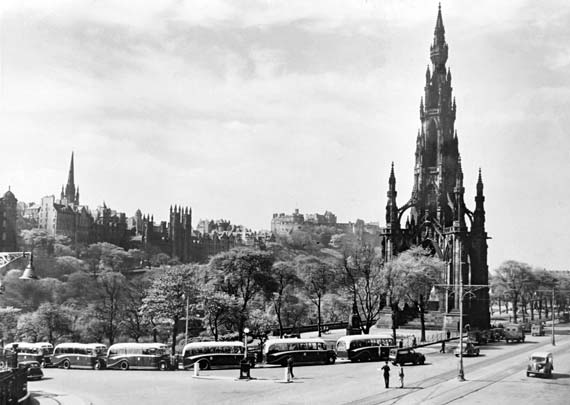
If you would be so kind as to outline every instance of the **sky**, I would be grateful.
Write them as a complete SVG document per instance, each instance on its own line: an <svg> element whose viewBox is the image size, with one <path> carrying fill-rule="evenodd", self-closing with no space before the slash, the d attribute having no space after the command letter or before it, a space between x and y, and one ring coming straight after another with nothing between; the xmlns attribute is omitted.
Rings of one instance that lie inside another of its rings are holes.
<svg viewBox="0 0 570 405"><path fill-rule="evenodd" d="M21 202L39 202L42 196L58 194L66 181L71 153L75 152L75 183L80 188L81 203L94 208L103 204L131 216L138 209L164 221L172 204L192 207L194 220L223 218L254 229L269 229L272 213L290 213L297 207L303 213L334 212L342 223L359 219L383 225L390 167L394 161L399 206L411 196L416 134L420 125L419 110L438 7L437 1L385 0L264 0L122 1L4 0L0 5L0 131L4 153L0 190L10 188ZM441 1L457 108L456 120L468 207L473 209L477 174L481 167L485 188L490 270L508 259L550 269L569 269L566 246L570 245L570 137L566 131L570 126L570 7L565 0L535 1Z"/></svg>

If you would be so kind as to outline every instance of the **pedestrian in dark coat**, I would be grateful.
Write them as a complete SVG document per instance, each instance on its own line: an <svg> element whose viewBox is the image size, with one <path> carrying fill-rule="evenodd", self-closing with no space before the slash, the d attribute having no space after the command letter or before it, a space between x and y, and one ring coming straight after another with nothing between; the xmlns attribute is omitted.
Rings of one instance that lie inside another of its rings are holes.
<svg viewBox="0 0 570 405"><path fill-rule="evenodd" d="M400 365L399 376L400 384L400 388L404 388L404 373L403 366Z"/></svg>
<svg viewBox="0 0 570 405"><path fill-rule="evenodd" d="M293 369L294 362L293 357L294 356L289 356L287 360L287 364L288 372L291 378L294 378Z"/></svg>
<svg viewBox="0 0 570 405"><path fill-rule="evenodd" d="M384 366L380 369L383 371L383 375L385 384L385 388L389 388L390 369L390 368L387 361Z"/></svg>

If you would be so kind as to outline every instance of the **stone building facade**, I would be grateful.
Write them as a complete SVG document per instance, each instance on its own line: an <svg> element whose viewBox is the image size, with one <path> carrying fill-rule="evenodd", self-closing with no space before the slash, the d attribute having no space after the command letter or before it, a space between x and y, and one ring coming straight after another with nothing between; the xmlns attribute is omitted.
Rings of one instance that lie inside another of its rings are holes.
<svg viewBox="0 0 570 405"><path fill-rule="evenodd" d="M480 170L476 185L475 210L469 210L464 201L464 179L458 145L458 136L454 126L456 115L456 103L452 96L451 73L446 66L448 55L448 46L445 40L445 32L440 8L438 12L433 42L430 48L431 66L427 68L424 91L419 110L421 126L416 139L414 182L411 198L400 208L396 203L396 180L393 163L389 179L386 210L386 227L381 230L382 243L385 260L389 261L397 254L415 245L420 245L430 249L447 263L445 283L452 287L440 295L440 310L444 316L443 321L450 328L454 328L459 318L459 306L463 300L464 321L473 327L486 328L490 323L488 288L473 289L473 297L462 300L460 296L460 282L466 285L488 285L487 244L482 176ZM404 213L409 213L405 225L401 224Z"/></svg>
<svg viewBox="0 0 570 405"><path fill-rule="evenodd" d="M42 197L38 217L38 228L46 230L49 235L65 235L74 243L83 243L87 244L101 242L106 242L127 248L129 239L126 216L107 207L104 202L94 213L86 206L80 204L79 187L76 187L74 179L74 155L72 152L67 183L62 187L60 198L56 199L54 195Z"/></svg>
<svg viewBox="0 0 570 405"><path fill-rule="evenodd" d="M18 250L17 241L18 232L17 225L17 199L10 189L0 198L0 251L7 252L14 252Z"/></svg>

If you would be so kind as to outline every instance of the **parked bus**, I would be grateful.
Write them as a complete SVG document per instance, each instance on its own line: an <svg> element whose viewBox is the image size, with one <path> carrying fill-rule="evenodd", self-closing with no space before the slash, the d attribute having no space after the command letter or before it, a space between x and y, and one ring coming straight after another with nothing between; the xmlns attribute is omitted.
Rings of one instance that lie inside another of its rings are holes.
<svg viewBox="0 0 570 405"><path fill-rule="evenodd" d="M117 368L123 370L127 370L131 368L156 369L163 370L171 369L171 363L167 345L158 343L118 343L109 347L106 360L106 368Z"/></svg>
<svg viewBox="0 0 570 405"><path fill-rule="evenodd" d="M239 367L241 361L244 359L245 349L244 343L239 341L225 341L221 342L211 341L206 342L195 342L185 345L182 351L178 366L179 369L187 369L192 367L195 363L199 364L200 369L205 370L215 367ZM255 367L255 359L252 352L247 358L251 367Z"/></svg>
<svg viewBox="0 0 570 405"><path fill-rule="evenodd" d="M389 335L351 335L347 336L344 336L338 339L336 345L336 353L338 358L349 360L353 362L360 361L373 361L386 360L389 353L389 348L395 347L393 338ZM381 358L381 354L380 347L387 347L384 358Z"/></svg>
<svg viewBox="0 0 570 405"><path fill-rule="evenodd" d="M105 367L105 358L107 350L105 345L98 343L87 344L70 342L68 343L62 343L57 345L51 358L51 362L54 367L63 367L64 369L68 369L72 367L86 367L94 369L100 369Z"/></svg>
<svg viewBox="0 0 570 405"><path fill-rule="evenodd" d="M266 364L279 364L283 366L287 366L287 361L289 357L293 357L294 364L308 364L313 363L334 364L336 357L335 351L327 348L324 340L319 338L296 339L291 338L287 339L270 339L264 344L263 353L264 360Z"/></svg>
<svg viewBox="0 0 570 405"><path fill-rule="evenodd" d="M16 350L18 362L27 361L36 361L40 363L41 367L45 367L51 365L51 360L50 358L53 351L53 344L46 342L38 342L34 343L22 342L13 342L4 346L4 354L8 351Z"/></svg>

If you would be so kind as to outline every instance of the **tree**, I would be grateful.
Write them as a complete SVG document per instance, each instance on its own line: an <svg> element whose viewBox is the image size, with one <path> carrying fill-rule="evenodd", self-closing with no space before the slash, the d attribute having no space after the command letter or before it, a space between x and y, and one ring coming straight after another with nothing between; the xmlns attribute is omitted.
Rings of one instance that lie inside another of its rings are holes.
<svg viewBox="0 0 570 405"><path fill-rule="evenodd" d="M406 302L412 302L416 307L420 315L421 329L421 336L420 341L425 342L425 320L426 304L432 288L435 284L442 283L446 263L434 256L428 251L420 247L415 247L401 253L396 259L403 272L402 280L405 284Z"/></svg>
<svg viewBox="0 0 570 405"><path fill-rule="evenodd" d="M294 294L296 288L303 284L297 275L295 269L295 264L291 262L278 262L273 265L273 269L272 273L276 283L276 289L271 296L271 300L278 324L279 328L279 336L283 338L283 323L282 314L283 306L288 295Z"/></svg>
<svg viewBox="0 0 570 405"><path fill-rule="evenodd" d="M218 341L220 335L224 334L228 331L222 329L222 324L232 323L239 311L240 306L235 297L236 296L231 296L222 291L216 291L213 285L206 285L201 292L201 301L203 305L208 328L213 336L215 341Z"/></svg>
<svg viewBox="0 0 570 405"><path fill-rule="evenodd" d="M268 298L275 290L276 284L271 274L272 265L274 260L272 255L268 252L249 248L236 248L229 251L223 252L215 256L210 260L209 267L215 281L216 289L236 298L240 302L241 309L237 327L240 341L242 339L244 326L249 316L249 306L251 301L259 294L263 294Z"/></svg>
<svg viewBox="0 0 570 405"><path fill-rule="evenodd" d="M513 321L517 323L518 302L531 280L531 269L528 264L510 260L502 263L496 271L496 275L493 279L493 285L498 287L504 291L507 297L512 301Z"/></svg>
<svg viewBox="0 0 570 405"><path fill-rule="evenodd" d="M97 318L102 321L104 332L109 341L109 345L113 345L122 321L125 291L127 288L127 282L125 276L120 273L109 271L105 271L97 276L98 298L95 307Z"/></svg>
<svg viewBox="0 0 570 405"><path fill-rule="evenodd" d="M340 267L343 271L344 275L343 285L348 289L352 297L352 301L356 306L357 313L362 321L362 328L364 333L369 333L370 329L374 324L381 310L382 282L381 271L382 267L381 256L373 240L354 234L343 234L333 236L331 243L335 251L326 250L337 258Z"/></svg>
<svg viewBox="0 0 570 405"><path fill-rule="evenodd" d="M146 318L151 322L164 320L172 323L171 330L171 339L172 337L171 350L173 356L176 352L176 340L178 333L178 327L179 321L185 317L187 298L193 312L195 308L198 294L194 277L194 273L196 269L197 265L176 265L178 266L163 267L158 270L155 277L146 291L145 296L142 301L141 311Z"/></svg>
<svg viewBox="0 0 570 405"><path fill-rule="evenodd" d="M133 338L136 342L147 333L150 328L150 322L143 315L140 310L146 290L150 285L150 280L143 277L131 280L127 285L124 292L123 321L122 319L121 326L129 337Z"/></svg>
<svg viewBox="0 0 570 405"><path fill-rule="evenodd" d="M331 264L315 256L299 256L296 261L297 272L299 276L304 282L304 287L310 301L315 305L317 312L317 316L318 336L321 337L322 323L322 300L324 295L329 291L334 280L334 273Z"/></svg>

